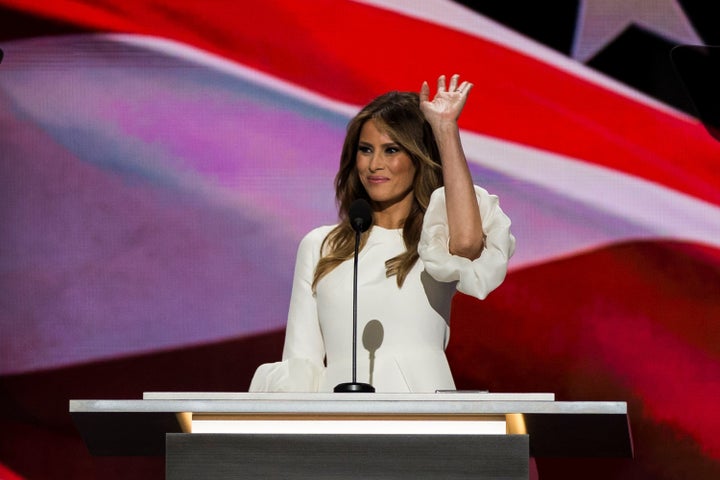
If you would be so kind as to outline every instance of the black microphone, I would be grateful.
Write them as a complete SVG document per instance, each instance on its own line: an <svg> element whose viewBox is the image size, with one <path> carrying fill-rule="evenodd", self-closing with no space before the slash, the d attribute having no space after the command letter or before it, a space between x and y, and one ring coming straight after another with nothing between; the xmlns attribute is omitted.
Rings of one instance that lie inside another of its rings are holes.
<svg viewBox="0 0 720 480"><path fill-rule="evenodd" d="M352 202L349 209L349 218L352 228L359 234L368 230L372 223L372 211L368 202L361 198Z"/></svg>
<svg viewBox="0 0 720 480"><path fill-rule="evenodd" d="M342 383L338 385L334 388L334 392L346 393L361 392L370 393L375 392L374 387L369 384L357 382L357 285L358 263L358 256L361 233L367 231L370 227L372 223L372 209L366 200L362 199L357 199L350 205L349 212L349 220L352 227L356 233L354 255L353 298L353 316L352 349L352 382Z"/></svg>

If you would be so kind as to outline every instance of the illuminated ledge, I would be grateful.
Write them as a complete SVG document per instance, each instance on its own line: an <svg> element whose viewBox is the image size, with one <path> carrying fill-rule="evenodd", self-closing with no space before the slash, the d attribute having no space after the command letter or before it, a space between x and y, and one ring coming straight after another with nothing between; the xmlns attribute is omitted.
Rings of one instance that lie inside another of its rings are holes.
<svg viewBox="0 0 720 480"><path fill-rule="evenodd" d="M507 430L505 418L501 417L479 420L403 420L389 419L337 420L248 420L204 419L203 416L193 415L191 433L285 434L331 435L335 434L356 435L484 435L492 434L505 435Z"/></svg>
<svg viewBox="0 0 720 480"><path fill-rule="evenodd" d="M226 393L151 392L144 394L144 400L226 401L261 402L264 407L263 411L239 408L232 412L209 412L206 405L203 409L177 414L184 433L288 434L403 435L487 435L526 434L524 418L521 414L507 414L470 412L462 408L453 412L442 412L437 402L442 399L441 404L447 404L448 400L478 402L528 400L552 402L553 394L494 394L473 392L433 394L317 394L270 394ZM293 410L273 409L267 404L290 399L293 403ZM328 412L325 405L318 412L315 405L328 401L337 406L344 405L339 411ZM425 404L425 408L407 408L409 400ZM402 409L393 408L402 405Z"/></svg>

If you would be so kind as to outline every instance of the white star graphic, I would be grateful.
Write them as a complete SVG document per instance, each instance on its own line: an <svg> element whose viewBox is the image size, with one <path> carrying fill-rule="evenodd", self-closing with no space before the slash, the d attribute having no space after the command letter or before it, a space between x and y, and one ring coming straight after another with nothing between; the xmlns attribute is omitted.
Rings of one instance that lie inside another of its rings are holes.
<svg viewBox="0 0 720 480"><path fill-rule="evenodd" d="M681 7L676 0L581 0L573 45L572 57L584 63L591 58L631 25L635 24L667 38L678 43L701 45L702 41L690 23Z"/></svg>

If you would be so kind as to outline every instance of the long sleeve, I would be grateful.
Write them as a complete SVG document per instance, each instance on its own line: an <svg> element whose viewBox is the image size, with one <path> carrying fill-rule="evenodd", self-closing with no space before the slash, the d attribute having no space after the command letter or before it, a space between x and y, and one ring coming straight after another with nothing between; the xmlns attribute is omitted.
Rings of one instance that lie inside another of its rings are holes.
<svg viewBox="0 0 720 480"><path fill-rule="evenodd" d="M325 348L319 322L315 295L312 291L312 283L315 267L319 259L321 242L329 231L329 227L322 227L312 231L304 237L298 248L283 352L282 361L263 365L258 368L251 383L250 391L289 392L312 392L317 391L320 377L324 369Z"/></svg>
<svg viewBox="0 0 720 480"><path fill-rule="evenodd" d="M457 290L480 299L486 298L489 293L500 285L506 276L509 258L513 255L516 241L510 231L511 221L500 208L498 197L490 194L481 187L475 186L475 190L485 235L485 246L479 258L472 260L450 254L448 246L449 236L444 188L440 188L433 192L424 220L418 251L427 272L438 281L447 282L457 281Z"/></svg>

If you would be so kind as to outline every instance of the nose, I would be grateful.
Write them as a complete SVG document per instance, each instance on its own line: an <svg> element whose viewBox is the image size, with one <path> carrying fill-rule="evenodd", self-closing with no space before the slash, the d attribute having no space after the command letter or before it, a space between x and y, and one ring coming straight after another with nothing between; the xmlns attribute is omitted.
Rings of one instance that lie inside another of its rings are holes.
<svg viewBox="0 0 720 480"><path fill-rule="evenodd" d="M374 152L371 156L369 161L368 168L371 172L374 172L382 169L382 161L381 156L379 152Z"/></svg>

